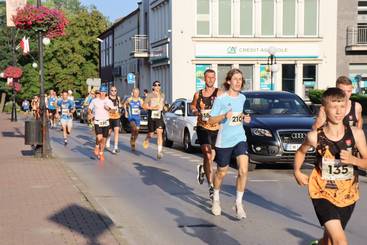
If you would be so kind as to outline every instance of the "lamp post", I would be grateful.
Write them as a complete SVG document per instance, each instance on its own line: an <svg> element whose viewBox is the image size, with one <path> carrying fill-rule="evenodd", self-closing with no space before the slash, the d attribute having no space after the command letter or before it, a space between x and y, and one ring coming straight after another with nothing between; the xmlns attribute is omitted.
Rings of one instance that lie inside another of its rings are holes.
<svg viewBox="0 0 367 245"><path fill-rule="evenodd" d="M271 76L271 89L272 91L275 87L274 86L274 72L275 74L278 70L277 61L276 63L276 58L275 53L276 55L277 48L273 46L270 46L268 49L269 56L268 57L267 64L270 68Z"/></svg>
<svg viewBox="0 0 367 245"><path fill-rule="evenodd" d="M12 86L12 99L13 101L12 106L11 121L17 121L16 101L16 97L15 82L17 82L17 79L13 79ZM12 63L13 67L15 67L17 63L16 52L16 45L15 38L16 40L15 28L12 28L11 34L12 38Z"/></svg>
<svg viewBox="0 0 367 245"><path fill-rule="evenodd" d="M43 36L41 31L39 31L38 34L38 40L39 62L39 68L40 90L40 103L41 119L42 139L41 156L42 158L46 158L51 157L51 151L52 151L49 140L49 133L48 129L47 120L45 100L44 78L44 68L43 57L44 53L43 46ZM41 0L37 0L37 7L39 8L41 5Z"/></svg>

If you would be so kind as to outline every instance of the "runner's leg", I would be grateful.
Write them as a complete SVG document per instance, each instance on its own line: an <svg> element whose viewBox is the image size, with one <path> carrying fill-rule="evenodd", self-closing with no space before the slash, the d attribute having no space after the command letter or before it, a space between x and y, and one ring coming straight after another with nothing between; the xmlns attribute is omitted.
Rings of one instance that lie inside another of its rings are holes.
<svg viewBox="0 0 367 245"><path fill-rule="evenodd" d="M228 165L224 167L217 167L217 171L215 172L214 179L213 184L214 182L214 191L212 207L212 213L217 216L221 214L220 199L219 194L221 186L222 183L224 178L228 171Z"/></svg>
<svg viewBox="0 0 367 245"><path fill-rule="evenodd" d="M348 244L346 236L344 231L342 227L341 221L337 219L332 219L334 220L330 220L325 223L324 226L328 236L329 236L331 241L333 245L346 245Z"/></svg>
<svg viewBox="0 0 367 245"><path fill-rule="evenodd" d="M157 158L160 159L162 158L163 154L163 128L158 128L157 131L157 141L158 149Z"/></svg>
<svg viewBox="0 0 367 245"><path fill-rule="evenodd" d="M118 146L119 136L119 132L120 128L117 126L118 127L114 127L114 149L117 153L118 151Z"/></svg>
<svg viewBox="0 0 367 245"><path fill-rule="evenodd" d="M242 202L243 198L244 191L246 186L248 171L248 162L249 160L247 155L241 155L236 158L238 166L238 174L236 182L236 196L235 209L237 216L238 219L246 218L246 214L243 208Z"/></svg>

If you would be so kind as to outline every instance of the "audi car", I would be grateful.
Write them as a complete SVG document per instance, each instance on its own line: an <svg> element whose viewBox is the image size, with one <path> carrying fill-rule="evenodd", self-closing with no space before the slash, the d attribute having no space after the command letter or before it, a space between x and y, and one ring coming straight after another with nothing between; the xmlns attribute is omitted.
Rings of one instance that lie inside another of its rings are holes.
<svg viewBox="0 0 367 245"><path fill-rule="evenodd" d="M250 114L252 120L250 124L244 126L246 132L248 144L248 148L251 164L250 168L255 168L256 164L293 163L294 159L295 153L303 142L308 132L310 131L315 119L314 115L310 109L298 95L289 92L261 91L253 91L251 92L242 92L246 97L246 101L244 107L244 114ZM311 148L306 156L305 162L312 163L315 159L315 150Z"/></svg>

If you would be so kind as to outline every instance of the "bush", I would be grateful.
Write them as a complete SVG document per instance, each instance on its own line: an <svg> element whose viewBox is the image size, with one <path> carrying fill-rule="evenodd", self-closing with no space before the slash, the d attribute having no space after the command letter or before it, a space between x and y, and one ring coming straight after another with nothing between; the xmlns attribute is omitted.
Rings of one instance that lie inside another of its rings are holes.
<svg viewBox="0 0 367 245"><path fill-rule="evenodd" d="M11 101L9 101L5 103L3 112L7 113L11 113L12 112L12 108L13 102ZM20 106L17 104L16 103L16 108L19 113L20 110Z"/></svg>
<svg viewBox="0 0 367 245"><path fill-rule="evenodd" d="M321 104L321 100L322 94L323 94L325 90L313 89L311 90L309 90L309 97L312 103L315 104Z"/></svg>

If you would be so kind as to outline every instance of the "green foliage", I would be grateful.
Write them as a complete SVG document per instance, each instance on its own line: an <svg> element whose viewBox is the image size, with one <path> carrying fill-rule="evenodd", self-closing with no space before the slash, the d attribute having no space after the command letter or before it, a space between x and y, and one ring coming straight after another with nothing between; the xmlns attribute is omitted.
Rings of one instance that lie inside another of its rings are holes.
<svg viewBox="0 0 367 245"><path fill-rule="evenodd" d="M312 103L315 104L321 104L321 97L325 90L314 89L309 91L309 97Z"/></svg>
<svg viewBox="0 0 367 245"><path fill-rule="evenodd" d="M3 112L7 113L11 113L12 111L13 102L11 101L7 101L9 102L5 103L4 107ZM19 113L20 109L20 107L17 103L16 105L16 109Z"/></svg>

